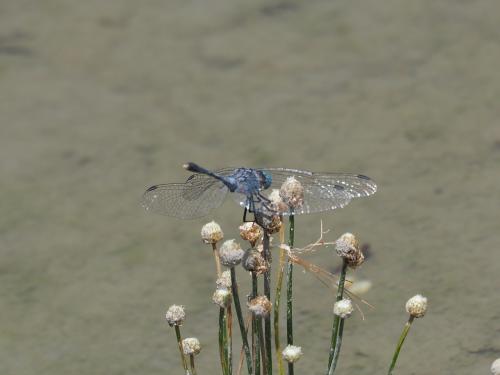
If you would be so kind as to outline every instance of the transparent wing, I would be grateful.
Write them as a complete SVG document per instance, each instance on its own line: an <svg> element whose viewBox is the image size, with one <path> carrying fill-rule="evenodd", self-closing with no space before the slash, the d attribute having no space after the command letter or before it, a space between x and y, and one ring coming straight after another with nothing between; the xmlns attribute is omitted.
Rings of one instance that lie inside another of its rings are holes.
<svg viewBox="0 0 500 375"><path fill-rule="evenodd" d="M197 173L188 177L185 183L186 188L182 196L187 200L194 200L198 199L201 195L206 193L206 191L212 189L216 189L224 185L223 183L212 177L204 174L197 174ZM219 169L213 172L222 176L226 176L230 175L234 172L235 168L222 168L224 169Z"/></svg>
<svg viewBox="0 0 500 375"><path fill-rule="evenodd" d="M301 207L295 209L294 214L298 214L311 213L332 210L346 206L352 198L373 195L376 191L377 187L373 180L363 175L339 173L317 173L292 169L280 168L271 168L267 169L263 169L271 174L273 182L269 190L269 194L273 189L279 189L288 177L294 177L301 183L304 188L304 202ZM290 210L282 212L285 215L289 215L293 212Z"/></svg>
<svg viewBox="0 0 500 375"><path fill-rule="evenodd" d="M205 216L213 209L221 205L228 191L227 187L219 181L211 178L210 184L201 189L196 186L192 186L188 183L176 183L156 185L152 186L143 194L141 202L146 211L151 211L157 213L182 219L193 219Z"/></svg>

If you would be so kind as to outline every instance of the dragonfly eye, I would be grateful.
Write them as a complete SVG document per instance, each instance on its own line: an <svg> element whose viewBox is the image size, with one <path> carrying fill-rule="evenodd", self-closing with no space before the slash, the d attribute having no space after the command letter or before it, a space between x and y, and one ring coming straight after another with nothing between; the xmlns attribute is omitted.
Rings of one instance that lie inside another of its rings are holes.
<svg viewBox="0 0 500 375"><path fill-rule="evenodd" d="M265 171L261 171L262 173L263 178L261 182L263 186L263 189L267 189L271 186L272 182L272 176L269 172Z"/></svg>

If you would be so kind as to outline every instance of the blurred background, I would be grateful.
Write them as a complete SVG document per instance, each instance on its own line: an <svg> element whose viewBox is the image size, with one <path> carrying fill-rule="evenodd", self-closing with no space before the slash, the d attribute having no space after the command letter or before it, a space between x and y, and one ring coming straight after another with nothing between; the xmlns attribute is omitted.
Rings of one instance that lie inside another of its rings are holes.
<svg viewBox="0 0 500 375"><path fill-rule="evenodd" d="M180 166L190 160L211 168L233 166L298 168L316 171L365 173L380 185L377 194L330 213L297 217L296 245L303 246L317 239L321 219L331 241L347 230L371 245L372 255L355 275L372 281L374 287L364 296L376 309L364 308L365 322L358 313L347 322L338 373L374 374L386 372L398 337L407 317L403 304L418 292L429 297L429 314L415 322L398 362L398 374L487 374L492 361L500 356L499 241L500 125L500 29L498 25L500 2L485 1L354 2L346 1L197 1L3 0L0 4L0 374L182 374L174 333L163 319L169 304L184 304L188 313L182 334L199 338L204 348L197 360L200 374L219 374L216 343L218 310L211 301L216 276L210 248L200 242L200 227L212 218L221 224L227 238L237 238L242 212L231 200L203 220L185 221L145 213L139 203L142 192L153 183L182 182L189 176ZM334 293L309 274L296 271L295 335L305 354L296 367L296 374L320 374L326 371ZM308 256L308 260L332 270L340 264L330 247ZM245 273L239 270L242 294L249 292Z"/></svg>

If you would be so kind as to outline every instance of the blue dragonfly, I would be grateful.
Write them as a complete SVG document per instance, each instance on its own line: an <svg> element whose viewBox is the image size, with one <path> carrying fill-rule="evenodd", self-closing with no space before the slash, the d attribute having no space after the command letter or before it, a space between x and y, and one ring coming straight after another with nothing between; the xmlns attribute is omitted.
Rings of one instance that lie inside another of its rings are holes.
<svg viewBox="0 0 500 375"><path fill-rule="evenodd" d="M244 222L248 212L258 215L294 215L327 211L346 206L352 198L369 196L375 193L377 189L375 182L368 177L360 174L332 173L317 173L301 170L282 168L225 168L211 171L191 162L184 165L185 169L194 173L183 183L174 183L154 185L147 189L142 197L142 205L145 210L182 219L194 219L204 217L212 210L220 206L229 192L244 210ZM278 209L265 192L281 188L282 184L292 177L303 186L303 194L300 205L289 206L281 204Z"/></svg>

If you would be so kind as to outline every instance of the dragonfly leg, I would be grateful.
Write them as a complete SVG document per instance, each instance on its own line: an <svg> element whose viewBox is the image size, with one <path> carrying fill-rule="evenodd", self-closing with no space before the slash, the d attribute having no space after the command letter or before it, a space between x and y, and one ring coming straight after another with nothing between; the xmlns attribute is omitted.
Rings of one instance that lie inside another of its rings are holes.
<svg viewBox="0 0 500 375"><path fill-rule="evenodd" d="M257 194L260 199L265 202L270 203L271 201L270 199L266 197L260 192L257 193L259 194Z"/></svg>
<svg viewBox="0 0 500 375"><path fill-rule="evenodd" d="M243 222L255 222L255 203L253 199L253 195L252 197L248 196L250 197L247 197L247 202L245 205L244 213L243 218ZM249 213L253 213L254 215L254 219L252 220L247 220L246 217L247 212Z"/></svg>
<svg viewBox="0 0 500 375"><path fill-rule="evenodd" d="M271 206L271 200L266 197L259 192L257 195L258 200L261 205L267 210L272 213L276 212L275 211Z"/></svg>

